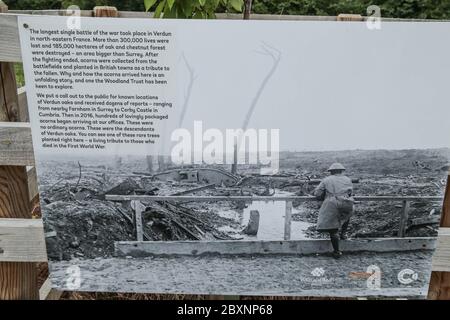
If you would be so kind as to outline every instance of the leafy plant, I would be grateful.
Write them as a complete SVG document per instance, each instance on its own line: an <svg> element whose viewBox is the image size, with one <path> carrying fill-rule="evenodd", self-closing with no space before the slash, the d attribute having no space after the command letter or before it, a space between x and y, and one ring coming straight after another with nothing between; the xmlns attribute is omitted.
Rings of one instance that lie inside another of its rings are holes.
<svg viewBox="0 0 450 320"><path fill-rule="evenodd" d="M337 0L333 1L327 0L254 0L252 7L252 12L260 14L274 14L297 15L312 15L335 16L341 13L352 13L356 14L367 15L367 8L371 5L378 5L381 9L381 17L402 18L437 19L450 19L450 0L379 0L375 1L371 0Z"/></svg>
<svg viewBox="0 0 450 320"><path fill-rule="evenodd" d="M380 6L382 17L401 18L442 19L450 19L450 0L333 0L253 0L252 12L257 14L292 15L316 15L335 16L341 13L352 13L366 15L368 6L375 4ZM10 10L35 10L68 8L66 7L72 4L78 5L82 10L92 10L93 6L102 5L114 6L121 11L132 11L155 10L163 1L165 4L160 7L160 16L169 17L171 9L165 9L166 5L181 9L174 9L175 17L182 18L205 18L214 17L214 13L227 11L238 12L242 10L243 0L147 0L59 0L3 0L8 6ZM165 15L168 10L169 14Z"/></svg>
<svg viewBox="0 0 450 320"><path fill-rule="evenodd" d="M196 19L213 19L217 16L215 14L218 10L223 11L232 11L241 12L243 8L243 0L144 0L145 11L148 11L154 8L154 18L183 18L187 19L191 18Z"/></svg>
<svg viewBox="0 0 450 320"><path fill-rule="evenodd" d="M24 73L23 69L23 65L20 63L16 63L14 64L16 79L17 87L23 87L25 84Z"/></svg>

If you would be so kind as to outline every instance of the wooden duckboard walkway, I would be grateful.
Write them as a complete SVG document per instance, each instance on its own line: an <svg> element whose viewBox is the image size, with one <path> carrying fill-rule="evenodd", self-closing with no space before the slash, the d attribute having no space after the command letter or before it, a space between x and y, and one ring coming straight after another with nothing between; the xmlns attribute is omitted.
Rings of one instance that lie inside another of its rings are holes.
<svg viewBox="0 0 450 320"><path fill-rule="evenodd" d="M300 240L278 241L255 241L227 240L225 241L170 241L166 242L158 241L137 241L115 242L115 251L118 256L122 256L143 257L157 255L191 255L214 254L235 255L258 254L303 254L303 255L328 253L332 251L330 240ZM380 238L376 239L357 239L341 241L341 247L344 252L388 252L422 250L434 250L436 246L436 238Z"/></svg>

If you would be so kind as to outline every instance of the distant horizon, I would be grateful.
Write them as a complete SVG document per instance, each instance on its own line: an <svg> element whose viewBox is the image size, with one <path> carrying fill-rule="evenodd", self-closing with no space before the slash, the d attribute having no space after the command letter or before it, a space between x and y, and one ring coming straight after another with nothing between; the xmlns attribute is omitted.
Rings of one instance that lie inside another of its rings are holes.
<svg viewBox="0 0 450 320"><path fill-rule="evenodd" d="M118 157L131 158L141 158L143 159L148 156L152 156L157 157L159 156L170 157L170 155L164 154L154 155L148 154L150 155L122 154L119 153L111 155L99 153L83 154L76 155L72 154L63 153L59 154L55 154L54 152L41 152L39 160L56 160L63 159L66 161L70 161L69 157L74 161L81 159L88 159L109 158L113 159ZM354 152L390 152L423 151L427 151L431 152L436 151L444 151L449 152L448 160L450 163L450 147L438 147L434 148L415 148L393 149L358 149L336 150L283 150L279 153L333 153ZM241 152L240 155L244 155ZM228 163L224 163L225 166Z"/></svg>

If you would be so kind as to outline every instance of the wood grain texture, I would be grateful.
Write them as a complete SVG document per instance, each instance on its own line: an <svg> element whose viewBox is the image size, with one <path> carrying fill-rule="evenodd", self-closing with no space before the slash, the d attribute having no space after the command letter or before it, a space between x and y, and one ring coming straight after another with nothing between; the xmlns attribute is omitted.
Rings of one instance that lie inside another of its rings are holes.
<svg viewBox="0 0 450 320"><path fill-rule="evenodd" d="M35 263L1 262L0 265L0 300L37 300L39 297L37 287L37 273Z"/></svg>
<svg viewBox="0 0 450 320"><path fill-rule="evenodd" d="M0 165L25 166L34 166L34 155L32 143L31 130L29 127L10 127L4 126L0 122Z"/></svg>
<svg viewBox="0 0 450 320"><path fill-rule="evenodd" d="M0 61L7 62L21 62L22 60L20 46L19 34L18 31L17 16L13 15L8 15L0 13L0 49Z"/></svg>
<svg viewBox="0 0 450 320"><path fill-rule="evenodd" d="M0 219L0 262L46 262L47 258L43 225L41 219L17 219L8 218L4 219Z"/></svg>
<svg viewBox="0 0 450 320"><path fill-rule="evenodd" d="M26 167L13 166L0 166L0 218L31 218L31 212L30 212L27 175Z"/></svg>
<svg viewBox="0 0 450 320"><path fill-rule="evenodd" d="M31 212L28 188L26 166L0 166L0 218L31 218ZM0 262L0 300L13 299L38 299L39 297L36 263L30 262L13 262ZM16 82L13 63L0 62L0 69L0 113L2 121L20 121ZM7 41L8 45L2 43L0 52L13 59L15 54L20 53L18 37L10 38L8 31L17 32L17 25L13 25L18 20L13 17L3 19L5 13L0 13L0 42ZM14 143L17 137L17 128L5 128L0 130L0 159L10 156L12 150L18 147ZM5 247L12 241L1 241L0 245L6 248L1 250L1 256L8 256L9 250ZM8 8L0 0L0 12L7 12ZM2 236L12 239L11 235L5 232ZM28 240L27 235L23 235L21 240ZM0 59L0 61L11 61L8 59ZM31 145L29 140L26 145ZM12 21L12 25L7 22Z"/></svg>
<svg viewBox="0 0 450 320"><path fill-rule="evenodd" d="M434 271L441 271L450 272L450 228L440 228L439 233L436 250L433 256L433 260L432 269Z"/></svg>
<svg viewBox="0 0 450 320"><path fill-rule="evenodd" d="M28 188L30 200L31 202L39 193L38 188L37 177L36 168L34 167L32 167L27 169L27 173L28 179L27 177L28 184Z"/></svg>
<svg viewBox="0 0 450 320"><path fill-rule="evenodd" d="M430 288L428 294L428 300L450 300L450 272L432 272L430 284Z"/></svg>
<svg viewBox="0 0 450 320"><path fill-rule="evenodd" d="M39 291L39 294L40 300L59 300L63 293L63 291L60 291L52 288L52 286L50 278L47 278L43 285L41 287Z"/></svg>
<svg viewBox="0 0 450 320"><path fill-rule="evenodd" d="M361 15L357 14L339 14L336 20L339 21L363 21L364 19Z"/></svg>
<svg viewBox="0 0 450 320"><path fill-rule="evenodd" d="M437 300L450 300L450 272L440 271L433 271L431 277L429 289L428 299ZM441 222L441 227L450 227L450 187L449 183L450 177L450 172L449 172L446 189L443 207ZM438 260L442 259L446 260L449 255L442 251L437 251L437 256L433 259L433 264L439 266L436 268L449 268L445 261L441 262ZM439 239L440 248L449 248L450 246L445 240L443 244L441 239ZM446 239L450 238L450 237L444 237Z"/></svg>
<svg viewBox="0 0 450 320"><path fill-rule="evenodd" d="M27 99L25 87L20 87L17 92L18 100L19 120L21 122L29 122L28 104Z"/></svg>
<svg viewBox="0 0 450 320"><path fill-rule="evenodd" d="M96 17L118 17L118 12L117 8L109 6L95 6L93 10L93 16Z"/></svg>
<svg viewBox="0 0 450 320"><path fill-rule="evenodd" d="M11 63L0 62L0 121L20 121L18 99L16 85L16 81L15 74L14 65Z"/></svg>
<svg viewBox="0 0 450 320"><path fill-rule="evenodd" d="M28 190L27 176L26 167L12 166L0 166L0 218L31 218L31 213ZM35 263L31 262L0 262L0 300L11 299L38 299L37 274ZM6 245L12 241L0 241L1 245L5 247L2 256L8 255L9 251ZM30 241L29 234L22 234L23 241ZM4 232L0 232L5 237L12 239L14 237Z"/></svg>

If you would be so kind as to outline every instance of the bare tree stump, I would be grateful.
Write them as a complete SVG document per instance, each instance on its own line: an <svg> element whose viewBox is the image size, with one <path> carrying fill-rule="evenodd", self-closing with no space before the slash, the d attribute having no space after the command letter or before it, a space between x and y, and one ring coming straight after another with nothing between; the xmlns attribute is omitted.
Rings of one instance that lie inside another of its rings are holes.
<svg viewBox="0 0 450 320"><path fill-rule="evenodd" d="M244 230L242 232L248 235L256 236L258 232L259 228L259 224L260 216L259 212L256 210L251 210L250 212L250 216L248 224Z"/></svg>

